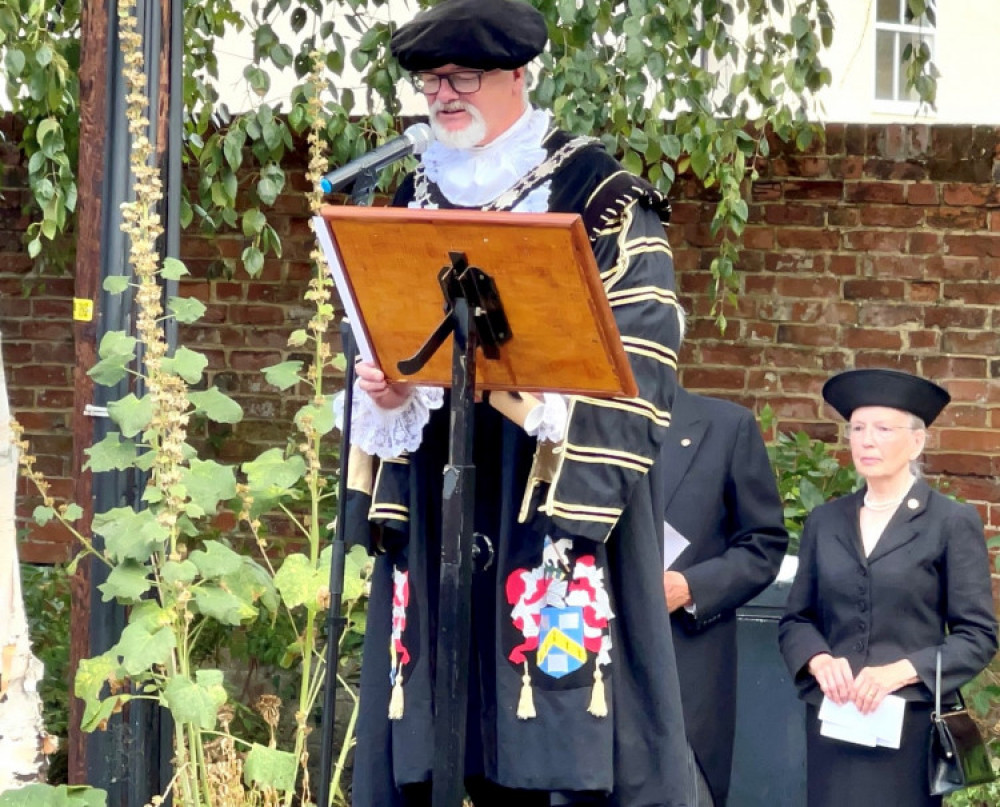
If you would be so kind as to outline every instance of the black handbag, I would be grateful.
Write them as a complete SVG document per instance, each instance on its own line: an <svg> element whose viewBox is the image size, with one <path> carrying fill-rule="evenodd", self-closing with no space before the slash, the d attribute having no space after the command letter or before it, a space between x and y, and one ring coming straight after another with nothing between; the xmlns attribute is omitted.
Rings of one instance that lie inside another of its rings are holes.
<svg viewBox="0 0 1000 807"><path fill-rule="evenodd" d="M941 654L938 650L936 662L935 695L935 708L931 718L930 741L928 760L928 771L930 795L936 796L948 794L964 788L993 781L996 777L987 747L975 723L966 708L960 692L958 692L958 709L941 713Z"/></svg>

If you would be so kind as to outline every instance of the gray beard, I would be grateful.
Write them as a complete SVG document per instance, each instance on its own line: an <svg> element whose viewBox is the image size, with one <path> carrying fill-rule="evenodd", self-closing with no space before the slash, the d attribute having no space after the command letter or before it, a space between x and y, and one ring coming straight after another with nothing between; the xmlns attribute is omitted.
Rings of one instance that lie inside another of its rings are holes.
<svg viewBox="0 0 1000 807"><path fill-rule="evenodd" d="M475 107L468 105L463 107L473 120L467 126L460 130L451 130L444 127L436 120L436 106L431 108L430 125L437 141L449 148L463 150L472 148L479 144L486 136L486 125L481 113Z"/></svg>

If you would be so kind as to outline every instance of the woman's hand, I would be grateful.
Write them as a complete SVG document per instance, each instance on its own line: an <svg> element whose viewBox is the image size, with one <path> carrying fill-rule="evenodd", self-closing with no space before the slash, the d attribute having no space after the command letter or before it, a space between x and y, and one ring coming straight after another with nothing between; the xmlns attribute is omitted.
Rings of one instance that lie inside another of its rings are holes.
<svg viewBox="0 0 1000 807"><path fill-rule="evenodd" d="M911 683L916 683L919 679L915 669L909 660L904 659L883 666L865 667L860 671L854 681L854 702L861 714L868 714L876 710L887 695Z"/></svg>
<svg viewBox="0 0 1000 807"><path fill-rule="evenodd" d="M855 694L854 676L847 659L840 657L835 658L830 653L820 653L810 659L807 666L808 671L817 681L824 695L838 705L854 700Z"/></svg>
<svg viewBox="0 0 1000 807"><path fill-rule="evenodd" d="M405 402L409 394L408 386L403 383L387 383L384 373L372 363L362 361L355 365L359 388L368 394L376 405L385 409L395 409Z"/></svg>

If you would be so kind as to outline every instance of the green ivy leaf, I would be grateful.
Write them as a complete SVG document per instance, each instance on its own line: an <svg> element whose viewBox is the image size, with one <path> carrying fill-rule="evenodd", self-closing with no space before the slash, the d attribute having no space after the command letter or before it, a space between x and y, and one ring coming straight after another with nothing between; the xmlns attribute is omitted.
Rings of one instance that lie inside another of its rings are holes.
<svg viewBox="0 0 1000 807"><path fill-rule="evenodd" d="M284 603L290 609L303 605L310 611L315 612L318 608L318 596L321 588L328 585L328 575L324 575L321 568L314 567L306 556L297 553L286 556L274 578L274 584Z"/></svg>
<svg viewBox="0 0 1000 807"><path fill-rule="evenodd" d="M62 785L56 786L45 784L34 783L17 789L9 789L0 794L0 807L107 807L107 796L106 791L88 786L72 786Z"/></svg>
<svg viewBox="0 0 1000 807"><path fill-rule="evenodd" d="M211 420L218 423L239 423L243 416L242 407L215 387L211 387L207 390L189 393L189 397L197 413L203 414Z"/></svg>
<svg viewBox="0 0 1000 807"><path fill-rule="evenodd" d="M319 403L311 403L301 407L295 415L294 422L299 429L305 431L305 424L308 422L318 435L325 435L334 429L334 413L332 405L324 399Z"/></svg>
<svg viewBox="0 0 1000 807"><path fill-rule="evenodd" d="M280 791L293 790L295 783L297 768L295 755L289 752L269 748L255 743L248 754L244 764L244 779L247 785L262 787L272 787Z"/></svg>
<svg viewBox="0 0 1000 807"><path fill-rule="evenodd" d="M108 412L110 417L121 429L121 433L128 438L134 437L145 429L152 419L153 407L151 396L145 394L140 400L131 392L126 397L108 404Z"/></svg>
<svg viewBox="0 0 1000 807"><path fill-rule="evenodd" d="M189 384L197 384L201 379L204 370L208 363L207 358L202 354L182 346L177 348L173 356L164 358L161 364L164 371L178 375Z"/></svg>
<svg viewBox="0 0 1000 807"><path fill-rule="evenodd" d="M228 699L223 683L223 672L216 670L197 670L195 681L179 675L170 678L164 688L164 699L174 719L180 723L192 724L204 730L210 730L215 728L218 710Z"/></svg>
<svg viewBox="0 0 1000 807"><path fill-rule="evenodd" d="M127 603L138 601L152 586L152 582L149 578L149 568L130 560L126 560L112 568L106 581L97 587L103 593L102 602L110 602L116 600Z"/></svg>
<svg viewBox="0 0 1000 807"><path fill-rule="evenodd" d="M98 352L100 360L88 371L88 375L96 382L104 386L113 386L126 377L129 372L128 368L133 362L135 358L135 346L138 340L120 331L108 331L102 339Z"/></svg>
<svg viewBox="0 0 1000 807"><path fill-rule="evenodd" d="M216 540L205 542L204 549L196 550L190 553L189 558L205 579L215 579L235 572L243 565L243 557L227 546Z"/></svg>
<svg viewBox="0 0 1000 807"><path fill-rule="evenodd" d="M111 294L119 294L124 292L129 287L129 277L122 275L110 275L105 277L102 286L104 290Z"/></svg>
<svg viewBox="0 0 1000 807"><path fill-rule="evenodd" d="M241 469L246 475L249 489L252 495L276 495L293 487L302 477L306 470L304 460L298 455L285 458L281 449L273 448L264 452L254 460L243 464Z"/></svg>
<svg viewBox="0 0 1000 807"><path fill-rule="evenodd" d="M169 660L172 652L176 646L176 638L172 629L167 625L152 632L144 623L131 623L125 627L119 641L112 650L121 657L123 670L129 675L135 676L152 669L156 666L166 664Z"/></svg>
<svg viewBox="0 0 1000 807"><path fill-rule="evenodd" d="M129 560L145 563L154 553L162 549L168 537L167 528L157 520L154 512L148 509L136 510L130 507L119 507L93 516L92 527L94 532L104 537L106 549L112 559L118 562Z"/></svg>
<svg viewBox="0 0 1000 807"><path fill-rule="evenodd" d="M42 505L35 506L33 513L33 520L40 526L45 526L55 515L53 508Z"/></svg>
<svg viewBox="0 0 1000 807"><path fill-rule="evenodd" d="M189 466L181 470L181 480L187 490L191 500L207 513L214 513L219 502L233 498L236 494L236 482L234 469L211 460L203 461L193 457Z"/></svg>
<svg viewBox="0 0 1000 807"><path fill-rule="evenodd" d="M281 390L289 389L299 383L302 379L300 373L303 365L302 361L294 360L263 368L262 371L267 382Z"/></svg>
<svg viewBox="0 0 1000 807"><path fill-rule="evenodd" d="M177 258L171 257L166 257L163 261L160 273L164 279L173 280L179 280L190 273L185 264Z"/></svg>
<svg viewBox="0 0 1000 807"><path fill-rule="evenodd" d="M206 306L199 300L195 298L171 297L168 302L167 306L168 310L172 312L178 321L185 324L189 324L197 321L203 316L206 310Z"/></svg>
<svg viewBox="0 0 1000 807"><path fill-rule="evenodd" d="M225 625L238 626L255 618L258 610L251 604L244 601L234 594L221 588L210 585L205 585L197 588L194 593L194 603L200 613Z"/></svg>
<svg viewBox="0 0 1000 807"><path fill-rule="evenodd" d="M168 561L163 564L160 571L161 578L166 584L185 583L190 583L194 581L197 576L198 571L196 565L189 560L186 559L182 561Z"/></svg>
<svg viewBox="0 0 1000 807"><path fill-rule="evenodd" d="M109 432L102 441L86 449L85 454L89 457L84 467L94 472L102 472L114 470L124 470L131 467L135 461L137 453L135 445L131 440L122 440L119 432Z"/></svg>

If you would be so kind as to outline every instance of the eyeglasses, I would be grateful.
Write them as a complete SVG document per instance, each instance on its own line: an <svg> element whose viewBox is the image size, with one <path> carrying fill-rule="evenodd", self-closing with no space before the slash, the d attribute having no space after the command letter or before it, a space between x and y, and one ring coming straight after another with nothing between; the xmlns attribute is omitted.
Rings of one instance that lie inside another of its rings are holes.
<svg viewBox="0 0 1000 807"><path fill-rule="evenodd" d="M880 443L885 442L891 439L897 431L904 430L914 430L915 427L909 426L893 426L882 424L876 424L848 423L845 427L845 433L849 439L858 440L862 439L870 427L871 429L874 441Z"/></svg>
<svg viewBox="0 0 1000 807"><path fill-rule="evenodd" d="M479 91L481 87L483 74L488 71L480 70L465 70L442 74L427 72L414 73L410 78L416 90L426 95L434 95L440 91L444 79L455 92L461 94L471 94Z"/></svg>

